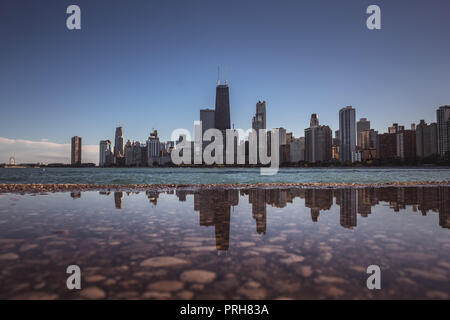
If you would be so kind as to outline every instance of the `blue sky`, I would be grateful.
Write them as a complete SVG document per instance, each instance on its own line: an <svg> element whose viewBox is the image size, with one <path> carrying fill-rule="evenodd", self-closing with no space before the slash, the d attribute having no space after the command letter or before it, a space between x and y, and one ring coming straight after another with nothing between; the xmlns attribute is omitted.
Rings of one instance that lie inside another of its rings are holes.
<svg viewBox="0 0 450 320"><path fill-rule="evenodd" d="M338 128L338 109L351 104L357 109L357 118L367 117L375 129L383 131L394 121L405 125L421 120L435 121L435 111L438 106L450 103L450 2L446 0L347 1L301 0L286 1L216 0L102 1L62 1L1 0L0 6L0 137L36 141L45 139L58 144L68 144L72 135L82 136L85 145L97 145L100 139L112 139L115 127L123 122L126 139L144 141L153 128L158 129L163 140L167 140L174 128L192 129L194 120L199 119L199 108L213 107L218 64L225 69L230 85L231 120L237 128L249 129L256 102L260 99L267 100L267 127L283 127L301 137L312 113L317 113L321 124L330 125L333 131ZM72 32L66 28L66 7L71 4L80 5L82 13L82 30ZM366 29L366 8L373 3L381 7L382 29L373 31Z"/></svg>

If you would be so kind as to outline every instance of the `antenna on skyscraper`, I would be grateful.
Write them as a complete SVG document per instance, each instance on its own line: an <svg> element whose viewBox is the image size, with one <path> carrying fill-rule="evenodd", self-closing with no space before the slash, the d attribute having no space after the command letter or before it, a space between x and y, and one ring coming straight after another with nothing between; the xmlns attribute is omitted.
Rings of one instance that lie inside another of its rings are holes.
<svg viewBox="0 0 450 320"><path fill-rule="evenodd" d="M217 85L220 85L220 65L218 65L218 78Z"/></svg>
<svg viewBox="0 0 450 320"><path fill-rule="evenodd" d="M228 85L227 73L224 67L225 81L225 85Z"/></svg>

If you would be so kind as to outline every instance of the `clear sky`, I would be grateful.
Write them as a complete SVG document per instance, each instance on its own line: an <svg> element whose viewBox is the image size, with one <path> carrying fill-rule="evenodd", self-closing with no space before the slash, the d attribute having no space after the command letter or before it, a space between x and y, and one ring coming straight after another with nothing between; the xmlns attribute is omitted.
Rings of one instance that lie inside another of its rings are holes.
<svg viewBox="0 0 450 320"><path fill-rule="evenodd" d="M281 126L301 137L312 113L317 113L321 124L330 125L333 131L338 129L338 110L350 104L356 108L358 118L367 117L375 129L383 132L394 122L406 125L424 119L428 122L435 121L437 107L450 103L450 0L397 0L393 1L337 0L257 0L149 0L67 1L1 0L0 5L0 110L0 162L6 162L12 152L20 152L17 148L33 142L67 145L73 135L82 136L84 145L97 145L100 139L113 139L115 127L124 122L125 139L145 141L153 127L159 130L162 140L167 140L174 128L193 129L193 120L198 120L200 108L213 107L218 64L224 67L230 86L231 122L238 128L249 129L257 100L267 100L267 124L269 128ZM366 7L375 3L381 7L382 30L368 30L366 26ZM74 3L81 7L81 30L71 31L66 28L66 7ZM22 141L13 148L4 144L17 139Z"/></svg>

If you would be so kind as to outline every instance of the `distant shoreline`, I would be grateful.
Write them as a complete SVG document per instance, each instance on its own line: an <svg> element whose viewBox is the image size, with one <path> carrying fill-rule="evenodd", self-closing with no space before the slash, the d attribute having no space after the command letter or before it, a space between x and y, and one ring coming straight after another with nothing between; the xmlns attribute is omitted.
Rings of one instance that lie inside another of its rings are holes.
<svg viewBox="0 0 450 320"><path fill-rule="evenodd" d="M0 166L0 169L77 169L188 169L256 169L265 168L262 166L193 166L160 166L150 167L112 166L107 167L91 166L34 166L18 165L16 166ZM429 169L450 169L450 165L424 164L420 165L381 165L377 166L373 165L357 165L347 166L343 165L341 166L333 165L289 166L280 166L279 169L356 169Z"/></svg>
<svg viewBox="0 0 450 320"><path fill-rule="evenodd" d="M420 182L397 182L375 183L364 184L350 183L269 183L247 184L128 184L124 185L112 184L0 184L0 193L34 193L57 192L84 191L121 191L125 192L150 191L161 192L175 190L218 190L237 189L241 190L256 189L332 189L355 188L417 187L450 187L450 181L422 181Z"/></svg>

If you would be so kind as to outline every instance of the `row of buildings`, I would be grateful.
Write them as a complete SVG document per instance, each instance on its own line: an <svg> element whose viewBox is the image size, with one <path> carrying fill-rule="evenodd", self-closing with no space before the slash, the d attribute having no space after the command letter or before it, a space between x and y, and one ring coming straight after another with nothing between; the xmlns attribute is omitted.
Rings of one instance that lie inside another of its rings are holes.
<svg viewBox="0 0 450 320"><path fill-rule="evenodd" d="M171 190L166 193L175 194L180 202L187 201L187 196L193 196L194 211L199 212L199 225L202 226L215 228L217 250L227 250L229 246L231 208L238 206L241 199L246 196L251 207L252 216L256 223L256 233L261 234L266 234L267 224L268 207L277 208L284 208L293 203L296 198L304 199L304 206L310 209L311 220L318 223L321 214L330 214L330 210L335 205L339 207L340 225L345 228L352 229L357 227L358 218L367 218L375 211L371 210L380 205L388 204L392 211L399 212L411 206L412 212L420 212L424 217L430 213L437 213L439 226L446 229L450 229L450 188L446 187L431 188L423 187L416 187L412 188L363 188L359 189L351 188L327 189L245 189L239 190L235 189L223 190ZM157 206L160 192L147 190L146 194L152 206ZM114 195L115 208L123 209L124 192L116 191ZM71 197L76 199L81 197L81 192L72 192ZM112 192L100 191L101 195L110 195Z"/></svg>
<svg viewBox="0 0 450 320"><path fill-rule="evenodd" d="M173 147L173 143L169 142L165 143L160 141L157 130L153 131L145 142L133 141L128 140L124 145L123 127L117 127L115 133L115 143L113 148L110 140L104 140L100 141L99 152L99 166L133 166L137 167L146 166L156 166L166 164L170 162L170 152Z"/></svg>
<svg viewBox="0 0 450 320"><path fill-rule="evenodd" d="M377 159L384 160L392 160L397 159L405 161L433 157L448 157L450 150L450 106L438 107L436 123L428 124L423 120L407 129L403 126L395 123L384 133L380 133L372 128L369 120L365 117L356 122L356 110L351 106L344 107L339 112L339 128L333 137L333 132L329 126L319 124L319 118L317 114L312 114L310 120L310 126L304 130L304 137L296 137L284 128L267 129L266 101L257 101L256 110L251 123L252 129L256 130L259 147L259 129L267 132L268 155L270 156L270 147L272 132L277 129L279 133L279 155L280 163L284 165L304 163L327 163L331 162L352 163ZM170 153L185 137L180 136L178 141L161 142L158 136L158 132L154 130L145 142L131 141L125 142L123 134L123 127L117 127L115 133L114 148L110 140L101 140L99 148L99 166L152 166L169 164L171 160ZM228 82L221 83L220 75L216 87L215 108L200 109L200 120L202 124L202 135L209 129L215 128L223 133L224 149L226 144L226 130L231 129L230 114L229 89ZM72 137L72 165L81 165L81 137ZM236 143L235 152L238 144L246 144L245 164L249 164L249 152L248 141L241 140ZM211 142L203 140L202 151ZM197 150L191 153L193 159ZM257 162L260 163L259 152Z"/></svg>

